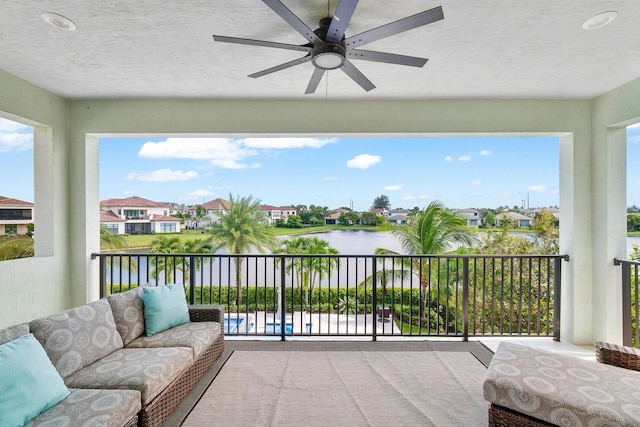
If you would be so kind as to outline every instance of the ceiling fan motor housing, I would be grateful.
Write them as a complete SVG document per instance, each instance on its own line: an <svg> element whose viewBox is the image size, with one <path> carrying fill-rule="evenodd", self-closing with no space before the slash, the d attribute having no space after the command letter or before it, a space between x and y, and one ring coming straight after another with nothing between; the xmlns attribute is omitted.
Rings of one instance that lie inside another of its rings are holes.
<svg viewBox="0 0 640 427"><path fill-rule="evenodd" d="M344 65L346 53L346 48L344 42L344 35L340 42L334 43L326 42L327 36L327 32L331 23L332 17L325 17L320 20L320 27L313 32L325 43L318 43L314 45L311 52L312 62L315 67L327 70L336 69Z"/></svg>

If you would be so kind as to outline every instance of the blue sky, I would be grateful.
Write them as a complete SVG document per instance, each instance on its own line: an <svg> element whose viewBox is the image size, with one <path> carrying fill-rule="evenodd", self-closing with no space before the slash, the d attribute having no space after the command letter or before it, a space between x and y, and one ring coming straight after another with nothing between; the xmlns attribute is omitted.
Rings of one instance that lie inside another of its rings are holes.
<svg viewBox="0 0 640 427"><path fill-rule="evenodd" d="M450 208L515 206L528 199L531 207L559 205L558 138L528 137L414 137L410 138L265 138L217 138L195 139L173 138L106 138L100 142L100 199L135 195L153 200L194 204L220 197L252 195L271 205L312 204L333 208L352 205L357 210L368 210L375 197L384 194L389 197L392 207L423 207L436 198ZM0 195L33 202L33 133L30 127L0 119ZM636 166L640 157L640 126L628 127L628 205L640 205L640 169Z"/></svg>
<svg viewBox="0 0 640 427"><path fill-rule="evenodd" d="M452 208L514 206L529 198L530 206L558 206L558 138L414 138L216 138L191 139L181 138L145 139L118 138L102 139L100 145L100 199L136 195L154 200L194 204L220 197L252 195L271 205L312 204L334 208L352 205L358 211L369 209L375 197L384 194L388 196L392 207L423 207L436 198Z"/></svg>

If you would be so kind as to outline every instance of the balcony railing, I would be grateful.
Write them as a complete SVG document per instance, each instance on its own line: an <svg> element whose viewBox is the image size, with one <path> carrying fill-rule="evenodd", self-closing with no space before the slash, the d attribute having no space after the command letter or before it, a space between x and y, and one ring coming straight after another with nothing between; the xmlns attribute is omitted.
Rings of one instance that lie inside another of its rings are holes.
<svg viewBox="0 0 640 427"><path fill-rule="evenodd" d="M640 319L640 314L637 309L640 305L639 281L640 275L640 262L636 261L614 259L614 264L621 266L622 281L622 301L623 345L633 347L638 347L640 342L640 331L637 326Z"/></svg>
<svg viewBox="0 0 640 427"><path fill-rule="evenodd" d="M457 337L465 340L473 336L547 336L560 340L560 315L561 261L569 257L554 255L428 255L417 256L359 255L231 255L102 253L93 255L100 260L100 283L102 295L119 292L143 285L183 284L190 304L225 305L225 334L244 336L279 336L282 340L290 336L367 336L375 340L380 336Z"/></svg>

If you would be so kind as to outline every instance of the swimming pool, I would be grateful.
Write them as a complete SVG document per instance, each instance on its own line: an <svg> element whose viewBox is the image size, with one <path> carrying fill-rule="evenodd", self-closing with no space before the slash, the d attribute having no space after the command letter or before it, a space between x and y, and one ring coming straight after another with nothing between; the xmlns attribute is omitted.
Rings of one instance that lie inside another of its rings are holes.
<svg viewBox="0 0 640 427"><path fill-rule="evenodd" d="M275 323L266 323L265 328L265 333L268 334L280 334L281 332L281 324L279 323L273 324ZM285 323L285 333L290 335L293 331L293 323Z"/></svg>
<svg viewBox="0 0 640 427"><path fill-rule="evenodd" d="M280 323L265 323L265 334L281 334L281 327ZM293 334L293 323L285 323L285 334ZM306 333L311 333L311 324L307 322L306 327Z"/></svg>

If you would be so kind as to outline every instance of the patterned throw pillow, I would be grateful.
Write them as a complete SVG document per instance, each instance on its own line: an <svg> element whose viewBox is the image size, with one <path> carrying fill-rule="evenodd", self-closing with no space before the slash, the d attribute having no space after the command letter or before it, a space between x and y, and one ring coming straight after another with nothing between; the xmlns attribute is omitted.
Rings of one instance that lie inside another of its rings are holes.
<svg viewBox="0 0 640 427"><path fill-rule="evenodd" d="M106 300L102 299L97 301L32 321L30 327L32 333L40 343L62 377L65 378L86 366L123 347L122 339L116 328L110 304Z"/></svg>
<svg viewBox="0 0 640 427"><path fill-rule="evenodd" d="M143 287L144 310L144 314L146 330L146 335L150 336L166 330L172 327L184 324L190 321L188 309L186 302L184 287L180 284L171 284L154 287Z"/></svg>
<svg viewBox="0 0 640 427"><path fill-rule="evenodd" d="M5 328L0 330L0 345L13 340L21 336L28 334L30 332L28 323L24 323Z"/></svg>
<svg viewBox="0 0 640 427"><path fill-rule="evenodd" d="M125 346L135 339L143 334L145 330L144 313L143 288L139 287L125 292L113 294L106 297L110 304L112 309L117 329L121 336Z"/></svg>

